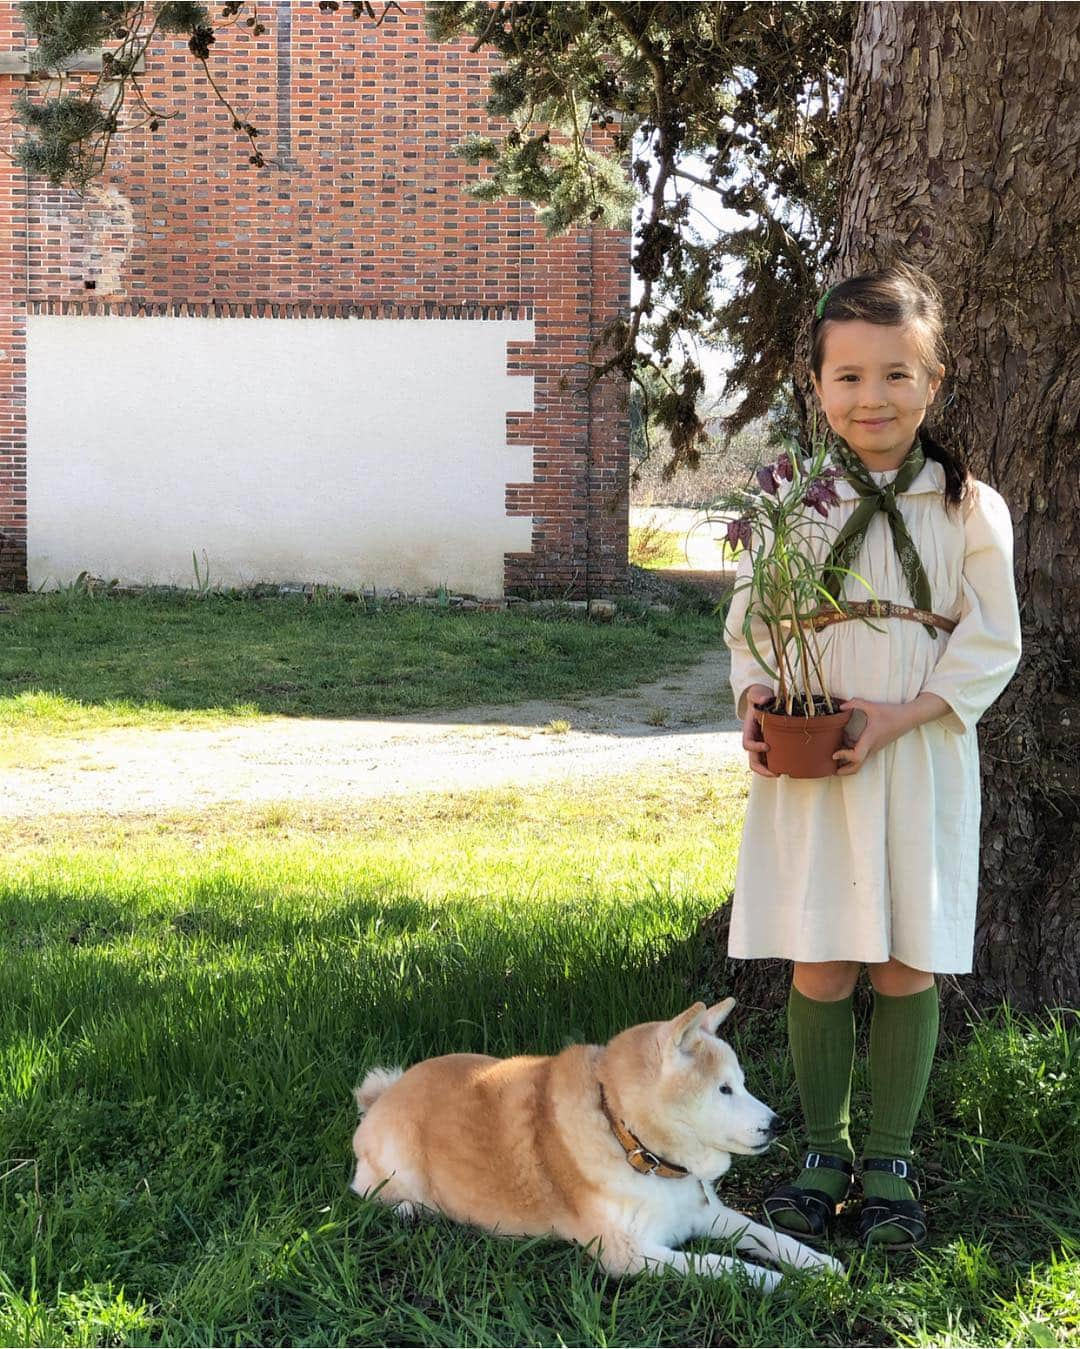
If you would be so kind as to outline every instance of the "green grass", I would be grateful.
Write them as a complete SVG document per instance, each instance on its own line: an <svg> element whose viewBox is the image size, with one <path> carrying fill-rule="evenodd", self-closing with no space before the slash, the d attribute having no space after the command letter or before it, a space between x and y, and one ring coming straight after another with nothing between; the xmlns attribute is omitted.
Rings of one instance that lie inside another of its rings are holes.
<svg viewBox="0 0 1080 1349"><path fill-rule="evenodd" d="M33 736L76 734L113 727L209 724L264 715L355 717L616 691L685 667L711 648L722 649L721 620L686 601L676 613L654 615L632 601L623 602L613 622L535 613L442 611L408 606L373 610L337 598L309 604L299 598L245 599L226 594L197 599L185 596L99 597L69 592L47 595L5 596L0 617L0 754L8 759Z"/></svg>
<svg viewBox="0 0 1080 1349"><path fill-rule="evenodd" d="M1079 1334L1077 1025L1063 1015L1037 1023L998 1015L967 1040L944 1043L916 1146L930 1177L931 1247L923 1254L853 1259L847 1280L793 1279L769 1298L733 1280L605 1279L586 1253L552 1240L500 1240L437 1219L412 1229L348 1192L354 1087L368 1067L453 1051L554 1052L577 1038L599 1042L631 1022L672 1014L701 994L698 925L731 888L746 775L687 773L537 789L463 793L329 810L282 806L126 821L5 822L0 830L0 1344L597 1344L614 1345L1073 1344ZM755 1091L793 1120L798 1112L779 1023L739 1008L729 1025ZM737 1163L724 1193L747 1204L788 1167L795 1136L767 1158ZM856 1128L866 1128L865 1076L856 1079Z"/></svg>
<svg viewBox="0 0 1080 1349"><path fill-rule="evenodd" d="M685 566L687 560L685 532L666 530L655 525L629 527L629 557L631 562L643 567L666 568Z"/></svg>

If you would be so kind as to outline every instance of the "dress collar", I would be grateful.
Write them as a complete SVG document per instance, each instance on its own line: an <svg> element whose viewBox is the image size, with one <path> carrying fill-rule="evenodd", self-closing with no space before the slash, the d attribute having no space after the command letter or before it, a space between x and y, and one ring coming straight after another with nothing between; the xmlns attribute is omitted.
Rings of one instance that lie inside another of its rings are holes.
<svg viewBox="0 0 1080 1349"><path fill-rule="evenodd" d="M903 496L927 493L943 493L946 485L944 468L938 461L928 459ZM847 481L845 477L837 477L833 483L837 496L842 500L862 500L860 494ZM882 472L871 473L872 479L880 486L892 481L900 470L895 469Z"/></svg>

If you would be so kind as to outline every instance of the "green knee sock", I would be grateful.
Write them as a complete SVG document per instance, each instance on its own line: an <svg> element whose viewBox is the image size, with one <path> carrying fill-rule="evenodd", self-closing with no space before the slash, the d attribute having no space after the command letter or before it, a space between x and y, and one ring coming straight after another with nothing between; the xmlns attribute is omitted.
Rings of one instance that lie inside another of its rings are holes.
<svg viewBox="0 0 1080 1349"><path fill-rule="evenodd" d="M849 1136L851 1079L854 1055L855 1034L852 996L834 1002L820 1002L807 998L792 986L788 1003L789 1042L805 1120L809 1150L854 1161L854 1154ZM839 1201L847 1191L848 1177L832 1168L804 1168L794 1183L800 1187L821 1190ZM784 1214L784 1226L793 1230L810 1231L796 1214Z"/></svg>
<svg viewBox="0 0 1080 1349"><path fill-rule="evenodd" d="M872 1106L871 1128L864 1145L865 1158L896 1158L911 1161L911 1136L925 1096L938 1035L939 1013L937 984L919 993L895 998L875 991L871 1022L869 1062ZM867 1196L894 1199L911 1199L915 1194L902 1178L882 1172L863 1172L863 1191ZM895 1239L889 1229L879 1229L880 1238L887 1241Z"/></svg>

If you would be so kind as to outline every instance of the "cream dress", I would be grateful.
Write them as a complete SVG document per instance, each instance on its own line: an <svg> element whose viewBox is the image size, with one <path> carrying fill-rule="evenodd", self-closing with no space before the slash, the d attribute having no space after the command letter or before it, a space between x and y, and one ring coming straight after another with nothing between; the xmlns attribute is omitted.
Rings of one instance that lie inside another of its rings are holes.
<svg viewBox="0 0 1080 1349"><path fill-rule="evenodd" d="M728 952L731 957L882 962L892 957L923 971L963 973L971 971L979 864L980 782L976 722L1006 686L1020 659L1020 628L1012 565L1013 537L1009 511L1001 495L984 483L974 483L966 503L946 511L942 465L930 460L897 502L930 581L933 613L959 621L954 631L932 639L920 623L900 618L874 620L876 630L857 618L822 630L824 676L831 694L901 704L928 690L945 699L951 710L871 755L856 774L813 780L752 776L736 876ZM869 582L877 599L913 605L884 512L875 514L853 568ZM757 663L741 633L748 599L748 554L743 554L724 634L731 653L731 682L740 719L745 713L749 685L776 683ZM861 498L846 481L835 481L840 500L815 532L814 552L821 558ZM853 576L846 577L842 595L851 600L872 598ZM763 655L770 650L763 627L754 640ZM895 478L896 470L871 475L880 484Z"/></svg>

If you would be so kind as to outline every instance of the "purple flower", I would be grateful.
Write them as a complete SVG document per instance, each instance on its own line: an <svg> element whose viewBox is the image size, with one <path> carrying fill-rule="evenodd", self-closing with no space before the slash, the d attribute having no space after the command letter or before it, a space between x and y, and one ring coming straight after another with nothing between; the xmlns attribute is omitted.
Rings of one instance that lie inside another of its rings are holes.
<svg viewBox="0 0 1080 1349"><path fill-rule="evenodd" d="M817 511L825 519L828 515L830 506L837 504L840 499L833 484L832 478L824 475L813 480L807 487L804 498L805 503Z"/></svg>
<svg viewBox="0 0 1080 1349"><path fill-rule="evenodd" d="M789 455L785 452L777 460L774 466L774 472L778 479L782 479L791 482L793 479L793 466Z"/></svg>
<svg viewBox="0 0 1080 1349"><path fill-rule="evenodd" d="M749 547L752 539L751 521L747 518L743 517L728 522L726 533L727 542L730 548L734 549L738 547Z"/></svg>
<svg viewBox="0 0 1080 1349"><path fill-rule="evenodd" d="M758 469L756 475L758 484L762 491L775 495L778 490L778 482L772 466L767 465Z"/></svg>

